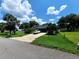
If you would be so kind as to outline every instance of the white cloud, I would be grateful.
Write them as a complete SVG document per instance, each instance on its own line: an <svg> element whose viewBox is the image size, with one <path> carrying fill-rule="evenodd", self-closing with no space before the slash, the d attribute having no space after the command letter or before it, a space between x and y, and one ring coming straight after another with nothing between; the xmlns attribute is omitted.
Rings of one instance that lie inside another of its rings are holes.
<svg viewBox="0 0 79 59"><path fill-rule="evenodd" d="M49 19L49 23L55 23L55 19Z"/></svg>
<svg viewBox="0 0 79 59"><path fill-rule="evenodd" d="M33 22L33 20L37 22L41 25L47 23L42 20L44 19L38 18L35 16L34 15L31 19Z"/></svg>
<svg viewBox="0 0 79 59"><path fill-rule="evenodd" d="M40 22L37 22L41 25L46 23L48 23L42 20L44 19L39 18L38 21Z"/></svg>
<svg viewBox="0 0 79 59"><path fill-rule="evenodd" d="M29 18L29 16L25 16L27 17L19 18L18 16L17 20L20 20L22 22L28 22L32 19Z"/></svg>
<svg viewBox="0 0 79 59"><path fill-rule="evenodd" d="M60 19L61 17L62 16L57 16L57 19Z"/></svg>
<svg viewBox="0 0 79 59"><path fill-rule="evenodd" d="M60 11L63 11L66 7L67 9L67 5L63 5L60 7Z"/></svg>
<svg viewBox="0 0 79 59"><path fill-rule="evenodd" d="M53 23L53 24L58 22L61 17L62 16L58 16L54 19L49 19L49 23Z"/></svg>
<svg viewBox="0 0 79 59"><path fill-rule="evenodd" d="M31 5L28 1L29 0L4 0L1 4L0 10L1 8L5 13L9 13L13 15L22 21L26 20L26 21L30 20L29 17L30 16L34 15L33 14L32 12L33 12Z"/></svg>
<svg viewBox="0 0 79 59"><path fill-rule="evenodd" d="M48 16L50 14L58 15L59 13L58 9L57 11L55 7L52 6L48 8L47 12Z"/></svg>
<svg viewBox="0 0 79 59"><path fill-rule="evenodd" d="M52 22L56 19L49 19L50 22Z"/></svg>
<svg viewBox="0 0 79 59"><path fill-rule="evenodd" d="M22 22L29 22L30 20L34 20L40 24L42 24L47 23L42 20L44 19L38 18L35 16L33 16L33 12L34 12L32 9L31 5L28 0L4 0L1 4L0 10L3 10L3 12L12 14L13 15L16 17L18 17L16 18ZM30 16L32 17L29 17Z"/></svg>
<svg viewBox="0 0 79 59"><path fill-rule="evenodd" d="M53 6L48 7L47 11L47 15L51 14L54 15L59 15L60 12L67 8L67 5L62 5L59 10L55 9L57 8Z"/></svg>
<svg viewBox="0 0 79 59"><path fill-rule="evenodd" d="M0 18L0 23L6 23L6 21L4 21L1 19Z"/></svg>

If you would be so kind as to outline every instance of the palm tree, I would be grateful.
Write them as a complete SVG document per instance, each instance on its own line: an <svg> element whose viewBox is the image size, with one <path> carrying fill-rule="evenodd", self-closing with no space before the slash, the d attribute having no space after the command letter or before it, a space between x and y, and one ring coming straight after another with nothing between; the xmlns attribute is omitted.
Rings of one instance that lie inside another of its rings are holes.
<svg viewBox="0 0 79 59"><path fill-rule="evenodd" d="M16 22L17 20L15 16L14 18L14 16L10 14L6 14L5 16L4 14L3 20L7 22L5 26L4 27L5 29L10 31L10 35L12 30L13 31L15 35L16 29L15 25L16 27Z"/></svg>

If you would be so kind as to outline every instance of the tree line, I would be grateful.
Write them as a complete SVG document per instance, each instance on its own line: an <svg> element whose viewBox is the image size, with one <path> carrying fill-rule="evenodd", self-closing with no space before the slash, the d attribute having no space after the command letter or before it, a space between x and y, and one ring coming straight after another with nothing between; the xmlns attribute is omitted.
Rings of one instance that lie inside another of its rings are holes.
<svg viewBox="0 0 79 59"><path fill-rule="evenodd" d="M62 16L59 20L58 23L58 25L61 30L64 29L66 31L77 31L79 28L79 15L75 14L70 14L66 16Z"/></svg>
<svg viewBox="0 0 79 59"><path fill-rule="evenodd" d="M20 28L18 29L22 29L25 33L29 33L33 31L33 27L36 26L40 25L35 21L29 21L29 23L26 22L21 24L20 23L19 19L18 21L16 17L8 13L7 14L3 16L3 20L7 22L6 23L2 23L4 22L0 23L0 30L2 33L6 31L10 31L9 32L11 36L12 31L15 35L17 30L16 25Z"/></svg>
<svg viewBox="0 0 79 59"><path fill-rule="evenodd" d="M60 29L62 32L62 30L67 31L78 31L79 29L79 15L75 14L70 14L66 16L62 16L57 23L57 25L55 24L50 23L44 24L43 24L41 29L40 30L47 32L49 34L54 34L58 33L58 29ZM22 30L22 31L26 33L30 33L35 30L36 30L36 27L39 27L39 23L38 23L35 21L29 21L27 24L27 22L20 24L20 21L17 20L17 18L10 14L6 14L5 16L4 14L3 20L7 22L5 23L0 23L0 28L1 32L3 32L7 30L9 31L10 35L11 35L12 30L15 35L17 28L16 30L16 25L18 25L20 30L21 28ZM43 27L44 25L44 29Z"/></svg>

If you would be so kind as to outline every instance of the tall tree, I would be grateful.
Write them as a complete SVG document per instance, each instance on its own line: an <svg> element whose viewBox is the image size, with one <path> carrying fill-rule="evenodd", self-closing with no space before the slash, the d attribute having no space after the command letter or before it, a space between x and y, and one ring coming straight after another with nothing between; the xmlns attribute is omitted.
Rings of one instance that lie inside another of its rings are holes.
<svg viewBox="0 0 79 59"><path fill-rule="evenodd" d="M58 24L60 28L67 28L68 31L74 31L78 29L79 28L78 24L79 26L78 21L79 23L79 16L75 14L70 14L66 16L60 18Z"/></svg>
<svg viewBox="0 0 79 59"><path fill-rule="evenodd" d="M15 25L16 27L16 22L17 20L15 16L14 18L14 16L10 14L6 14L5 16L4 14L3 20L7 22L5 26L2 28L6 28L5 29L10 31L10 35L11 33L11 31L13 31L15 35L16 28Z"/></svg>
<svg viewBox="0 0 79 59"><path fill-rule="evenodd" d="M0 25L0 31L3 32L5 31L2 29L5 24L6 23L1 22Z"/></svg>
<svg viewBox="0 0 79 59"><path fill-rule="evenodd" d="M39 25L36 21L30 21L29 23L31 28L32 27Z"/></svg>
<svg viewBox="0 0 79 59"><path fill-rule="evenodd" d="M47 34L52 35L52 34L56 34L57 32L57 28L56 24L49 23L47 27Z"/></svg>
<svg viewBox="0 0 79 59"><path fill-rule="evenodd" d="M13 21L17 21L16 17L15 17L12 15L8 13L5 15L4 14L3 20L8 22Z"/></svg>
<svg viewBox="0 0 79 59"><path fill-rule="evenodd" d="M30 23L22 23L19 28L23 30L25 30L30 27L29 24Z"/></svg>
<svg viewBox="0 0 79 59"><path fill-rule="evenodd" d="M61 17L59 20L58 24L60 28L65 28L66 26L66 24L67 22L65 17Z"/></svg>

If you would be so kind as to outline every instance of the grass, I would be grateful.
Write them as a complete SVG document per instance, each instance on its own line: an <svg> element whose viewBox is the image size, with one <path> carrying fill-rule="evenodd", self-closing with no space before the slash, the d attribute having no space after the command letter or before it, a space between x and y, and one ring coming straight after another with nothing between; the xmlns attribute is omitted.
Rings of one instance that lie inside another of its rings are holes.
<svg viewBox="0 0 79 59"><path fill-rule="evenodd" d="M61 34L65 35L66 39L67 37L68 39L76 44L79 44L79 32L61 32Z"/></svg>
<svg viewBox="0 0 79 59"><path fill-rule="evenodd" d="M12 37L20 37L25 35L25 33L23 32L17 31L15 35L12 35Z"/></svg>
<svg viewBox="0 0 79 59"><path fill-rule="evenodd" d="M65 51L77 54L79 54L79 52L76 47L76 44L69 40L65 37L59 33L60 34L54 35L45 35L38 38L31 43L33 44L46 47L51 48L53 48Z"/></svg>
<svg viewBox="0 0 79 59"><path fill-rule="evenodd" d="M14 34L10 35L7 35L10 33L6 32L2 33L0 31L0 37L20 37L25 35L25 33L24 32L16 31L16 32L15 36Z"/></svg>

